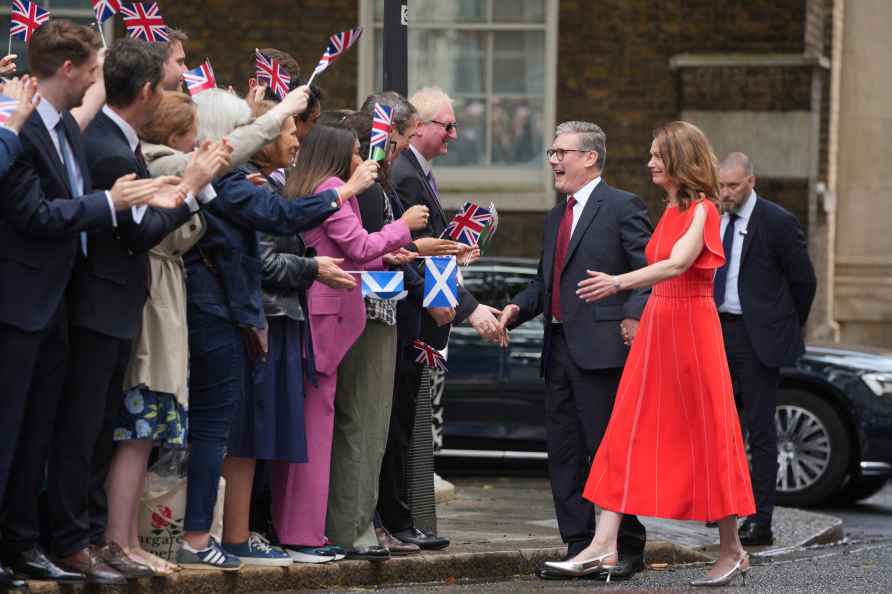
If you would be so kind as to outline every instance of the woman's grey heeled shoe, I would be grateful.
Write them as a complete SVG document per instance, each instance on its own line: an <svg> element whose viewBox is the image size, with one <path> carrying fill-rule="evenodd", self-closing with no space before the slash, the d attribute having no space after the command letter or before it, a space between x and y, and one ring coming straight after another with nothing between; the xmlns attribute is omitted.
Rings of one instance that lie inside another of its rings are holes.
<svg viewBox="0 0 892 594"><path fill-rule="evenodd" d="M617 564L605 564L605 560L618 554L615 552L610 552L591 559L580 561L546 562L545 566L550 569L561 574L575 577L579 577L602 571L607 571L607 582L609 582L612 572L615 568Z"/></svg>
<svg viewBox="0 0 892 594"><path fill-rule="evenodd" d="M746 586L746 576L751 568L748 561L748 556L744 555L735 565L733 568L723 575L714 577L706 577L696 580L690 582L690 585L696 587L718 587L729 585L739 574L742 580L742 585Z"/></svg>

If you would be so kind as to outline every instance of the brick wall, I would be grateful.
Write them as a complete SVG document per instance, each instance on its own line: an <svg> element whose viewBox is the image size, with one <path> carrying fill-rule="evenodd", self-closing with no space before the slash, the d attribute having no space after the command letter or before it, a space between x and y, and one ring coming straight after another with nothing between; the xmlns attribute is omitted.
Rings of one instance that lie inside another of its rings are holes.
<svg viewBox="0 0 892 594"><path fill-rule="evenodd" d="M358 21L358 0L271 0L236 2L231 0L204 0L200 2L187 2L180 0L157 0L167 23L186 32L191 37L187 49L187 63L193 67L209 56L220 85L231 84L241 91L245 90L247 78L254 74L254 49L258 47L274 47L291 53L301 65L301 76L304 81L317 63L330 35L355 26ZM326 96L323 108L355 106L357 61L357 52L349 52L319 78L319 82Z"/></svg>

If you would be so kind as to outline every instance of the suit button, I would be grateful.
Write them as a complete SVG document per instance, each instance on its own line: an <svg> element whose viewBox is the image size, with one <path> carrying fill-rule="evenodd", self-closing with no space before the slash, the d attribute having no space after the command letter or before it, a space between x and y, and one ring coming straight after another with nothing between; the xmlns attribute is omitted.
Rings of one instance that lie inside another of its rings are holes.
<svg viewBox="0 0 892 594"><path fill-rule="evenodd" d="M197 230L197 225L193 224L190 224L189 229L194 232L195 231Z"/></svg>

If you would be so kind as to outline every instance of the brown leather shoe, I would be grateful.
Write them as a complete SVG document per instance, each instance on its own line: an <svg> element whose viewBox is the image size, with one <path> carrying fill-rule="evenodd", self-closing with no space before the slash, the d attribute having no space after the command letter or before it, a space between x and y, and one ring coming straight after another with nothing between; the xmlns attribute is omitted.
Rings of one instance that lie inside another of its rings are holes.
<svg viewBox="0 0 892 594"><path fill-rule="evenodd" d="M127 578L133 578L150 577L154 575L154 571L149 567L131 559L117 543L108 540L103 547L92 546L94 553L113 569L119 572Z"/></svg>
<svg viewBox="0 0 892 594"><path fill-rule="evenodd" d="M59 567L85 575L88 583L115 585L126 584L127 580L124 575L108 566L95 552L93 548L88 547L66 557L59 558L56 562Z"/></svg>
<svg viewBox="0 0 892 594"><path fill-rule="evenodd" d="M387 548L392 556L404 556L421 553L421 549L417 544L405 543L395 538L383 527L376 527L375 530L378 541L380 545Z"/></svg>

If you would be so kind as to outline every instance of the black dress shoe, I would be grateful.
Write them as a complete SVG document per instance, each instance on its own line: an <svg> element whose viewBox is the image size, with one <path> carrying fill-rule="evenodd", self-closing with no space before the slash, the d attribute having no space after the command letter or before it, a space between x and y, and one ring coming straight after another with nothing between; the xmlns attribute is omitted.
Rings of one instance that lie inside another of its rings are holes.
<svg viewBox="0 0 892 594"><path fill-rule="evenodd" d="M28 588L26 582L23 580L16 578L12 571L0 563L0 590L13 591L26 591Z"/></svg>
<svg viewBox="0 0 892 594"><path fill-rule="evenodd" d="M346 553L346 557L348 560L385 561L390 560L391 556L389 551L386 547L378 545L367 546L348 549Z"/></svg>
<svg viewBox="0 0 892 594"><path fill-rule="evenodd" d="M440 550L449 546L450 542L448 539L423 532L415 528L404 530L392 533L392 536L405 543L416 544L423 550Z"/></svg>
<svg viewBox="0 0 892 594"><path fill-rule="evenodd" d="M740 541L742 545L751 546L759 546L772 545L774 541L773 533L770 524L765 524L754 522L744 522L740 527L738 531Z"/></svg>
<svg viewBox="0 0 892 594"><path fill-rule="evenodd" d="M82 573L65 570L50 560L40 546L35 546L11 558L8 565L17 575L28 579L44 581L52 581L68 583L81 583L86 581L86 576Z"/></svg>

